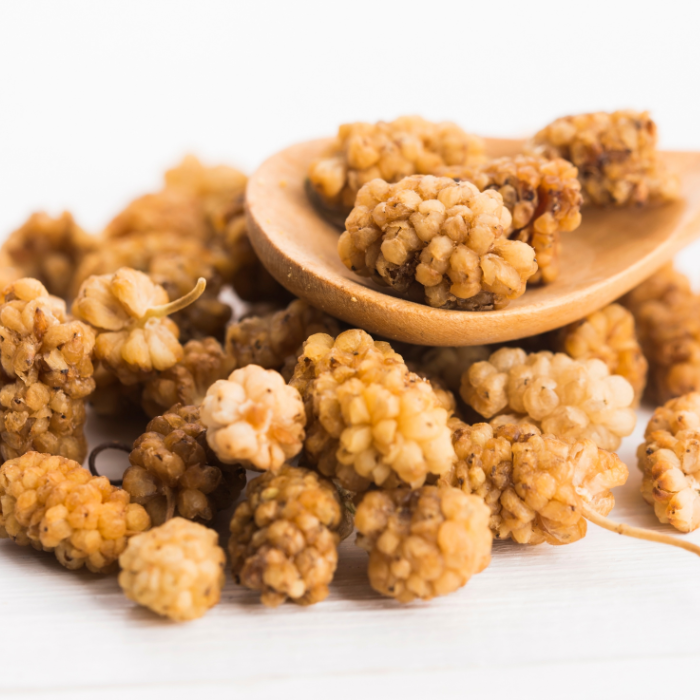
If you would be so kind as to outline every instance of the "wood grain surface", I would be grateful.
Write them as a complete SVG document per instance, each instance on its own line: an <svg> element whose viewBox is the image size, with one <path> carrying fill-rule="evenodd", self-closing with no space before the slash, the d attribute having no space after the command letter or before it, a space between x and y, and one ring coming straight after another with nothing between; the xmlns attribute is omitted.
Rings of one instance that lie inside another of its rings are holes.
<svg viewBox="0 0 700 700"><path fill-rule="evenodd" d="M351 272L342 264L337 252L338 230L319 216L305 194L304 184L309 164L326 150L332 141L324 139L294 145L269 158L251 177L247 191L248 231L257 253L277 280L292 292L341 319L393 339L425 345L472 345L514 339L553 329L580 318L627 292L700 234L700 152L663 154L670 168L681 175L683 199L671 205L637 209L586 210L579 230L562 236L561 272L554 284L528 288L525 294L501 311L469 312L436 309L390 295L389 290ZM517 153L521 140L487 139L487 150L496 156Z"/></svg>

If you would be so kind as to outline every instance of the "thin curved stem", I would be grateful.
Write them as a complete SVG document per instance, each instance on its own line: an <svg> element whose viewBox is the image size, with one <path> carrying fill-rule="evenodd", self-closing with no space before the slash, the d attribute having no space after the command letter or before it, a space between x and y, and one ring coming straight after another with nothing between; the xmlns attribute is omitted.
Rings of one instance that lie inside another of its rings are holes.
<svg viewBox="0 0 700 700"><path fill-rule="evenodd" d="M185 308L197 300L202 295L206 288L206 279L200 277L192 290L180 298L162 305L153 307L146 312L140 321L144 322L153 318L164 318Z"/></svg>
<svg viewBox="0 0 700 700"><path fill-rule="evenodd" d="M615 522L601 515L589 507L585 505L583 507L583 513L586 519L599 526L610 531L626 536L681 548L700 556L700 546L680 539L671 535L656 532L648 529L635 527L622 523Z"/></svg>
<svg viewBox="0 0 700 700"><path fill-rule="evenodd" d="M176 504L172 489L168 486L164 486L164 490L166 498L166 503L167 505L166 510L165 521L168 521L174 517L175 508Z"/></svg>
<svg viewBox="0 0 700 700"><path fill-rule="evenodd" d="M93 476L99 477L102 476L98 471L96 465L96 457L102 452L109 449L113 449L128 453L132 452L132 448L130 445L116 441L109 441L101 444L95 447L91 452L88 459L89 470ZM122 479L109 479L110 483L114 486L122 486Z"/></svg>

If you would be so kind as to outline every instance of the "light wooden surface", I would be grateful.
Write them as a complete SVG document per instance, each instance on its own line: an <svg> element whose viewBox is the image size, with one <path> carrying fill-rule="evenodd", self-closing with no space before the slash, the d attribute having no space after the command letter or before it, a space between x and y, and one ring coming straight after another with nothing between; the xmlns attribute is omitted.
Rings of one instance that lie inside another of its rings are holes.
<svg viewBox="0 0 700 700"><path fill-rule="evenodd" d="M115 578L64 570L49 556L0 540L0 698L195 698L204 696L242 698L451 698L455 697L582 698L659 698L679 687L697 687L696 666L700 658L700 595L700 560L686 552L621 537L591 526L585 539L572 545L528 547L496 542L491 565L455 595L405 607L374 593L365 579L366 554L348 540L342 544L339 568L328 601L307 609L289 604L275 610L263 609L254 594L227 581L222 602L199 621L182 625L166 622L123 598ZM633 455L649 413L642 410L637 433L626 440L620 453L630 467L630 482L617 491L617 504L610 517L661 530L638 493L639 478ZM93 443L106 425L91 424ZM700 544L700 531L686 537Z"/></svg>
<svg viewBox="0 0 700 700"><path fill-rule="evenodd" d="M561 271L556 283L530 288L504 310L487 312L446 311L400 299L367 279L358 277L343 265L337 253L338 230L318 216L305 194L304 184L309 164L329 147L328 138L294 145L269 158L251 178L247 192L249 234L257 252L273 275L294 293L342 319L389 338L427 345L471 345L508 340L547 331L578 319L624 294L700 234L700 152L663 154L670 168L681 175L683 200L672 205L652 208L586 211L579 230L563 236ZM495 156L517 153L521 140L487 139L487 150Z"/></svg>

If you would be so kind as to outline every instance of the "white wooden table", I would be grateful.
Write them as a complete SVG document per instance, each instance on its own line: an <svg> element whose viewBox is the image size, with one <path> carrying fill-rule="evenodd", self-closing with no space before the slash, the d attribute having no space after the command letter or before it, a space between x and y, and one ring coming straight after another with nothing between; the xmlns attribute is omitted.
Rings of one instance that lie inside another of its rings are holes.
<svg viewBox="0 0 700 700"><path fill-rule="evenodd" d="M686 552L621 537L590 525L586 539L569 546L524 546L496 542L491 565L455 595L404 607L373 592L366 581L366 554L347 539L341 546L340 564L327 601L307 609L288 604L271 611L258 604L257 596L228 580L220 604L200 620L186 624L169 623L126 600L113 577L64 570L51 556L0 541L0 697L99 698L146 697L191 698L208 692L245 698L358 697L464 697L471 693L530 698L557 692L568 698L608 697L636 688L636 697L657 697L682 680L696 687L695 665L700 658L700 560ZM650 412L641 410L638 429L624 444L619 454L630 467L630 480L617 491L617 505L610 516L637 525L661 529L639 494L634 452ZM687 536L700 544L700 532Z"/></svg>

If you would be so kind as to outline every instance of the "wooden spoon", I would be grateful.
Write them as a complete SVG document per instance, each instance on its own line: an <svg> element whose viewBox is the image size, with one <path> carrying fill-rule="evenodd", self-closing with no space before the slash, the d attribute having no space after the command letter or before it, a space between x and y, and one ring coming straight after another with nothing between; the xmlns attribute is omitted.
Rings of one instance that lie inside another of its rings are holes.
<svg viewBox="0 0 700 700"><path fill-rule="evenodd" d="M579 230L563 235L560 276L552 285L529 287L524 295L502 310L485 312L442 310L398 298L391 291L349 271L341 262L337 252L338 230L316 212L304 191L308 165L328 149L329 138L295 145L269 158L250 179L247 190L247 217L249 237L260 259L275 278L292 293L344 321L385 337L421 345L458 346L492 343L535 335L577 320L621 296L666 263L679 250L700 235L700 152L670 152L661 154L670 169L681 176L682 199L674 204L632 209L586 209ZM518 153L521 140L489 139L486 148L493 157Z"/></svg>

